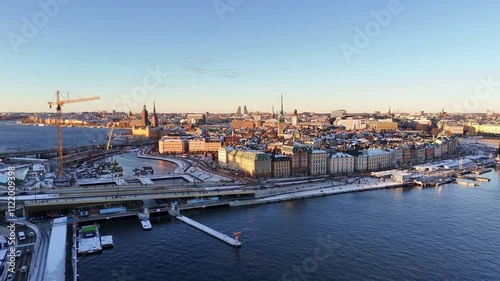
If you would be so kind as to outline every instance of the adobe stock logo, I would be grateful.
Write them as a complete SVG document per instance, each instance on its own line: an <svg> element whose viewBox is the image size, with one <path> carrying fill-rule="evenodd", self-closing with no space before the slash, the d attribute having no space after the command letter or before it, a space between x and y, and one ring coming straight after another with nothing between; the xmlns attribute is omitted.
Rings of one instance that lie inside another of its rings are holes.
<svg viewBox="0 0 500 281"><path fill-rule="evenodd" d="M467 112L472 113L479 111L479 107L481 103L486 103L487 100L490 99L493 94L496 93L496 88L500 88L500 81L494 81L491 73L486 79L483 77L479 77L479 84L476 85L475 90L473 95L469 95L464 98L460 104L454 104L454 112L463 113Z"/></svg>
<svg viewBox="0 0 500 281"><path fill-rule="evenodd" d="M147 74L142 79L142 84L136 86L131 89L130 93L121 95L119 99L112 101L112 108L120 109L121 108L126 109L126 112L135 110L140 104L144 102L152 91L161 86L161 85L169 75L167 72L162 72L157 64L154 69L151 67L146 67Z"/></svg>
<svg viewBox="0 0 500 281"><path fill-rule="evenodd" d="M32 15L31 20L26 17L22 17L22 25L20 35L14 32L10 32L6 35L15 53L19 53L19 48L21 44L28 44L30 39L32 39L38 34L39 30L48 24L49 18L53 18L59 13L61 5L66 5L71 0L42 0L37 3L41 9Z"/></svg>
<svg viewBox="0 0 500 281"><path fill-rule="evenodd" d="M310 276L317 272L320 264L324 262L328 259L334 254L335 250L340 248L342 246L340 244L334 241L334 236L330 234L325 238L317 238L317 246L312 250L312 255L307 257L302 260L301 264L297 265L292 265L290 270L287 271L282 274L281 279L283 281L302 281L313 280Z"/></svg>
<svg viewBox="0 0 500 281"><path fill-rule="evenodd" d="M387 5L387 9L381 10L377 12L372 10L370 13L374 20L366 23L363 29L356 26L354 29L355 33L353 44L347 43L344 40L339 46L348 64L350 64L352 60L352 56L355 54L360 54L362 50L368 47L372 39L378 36L381 32L383 28L387 28L391 22L393 15L399 14L404 10L399 0L390 0Z"/></svg>
<svg viewBox="0 0 500 281"><path fill-rule="evenodd" d="M228 12L231 12L244 1L242 0L214 0L213 2L213 6L221 22L224 21L224 14Z"/></svg>

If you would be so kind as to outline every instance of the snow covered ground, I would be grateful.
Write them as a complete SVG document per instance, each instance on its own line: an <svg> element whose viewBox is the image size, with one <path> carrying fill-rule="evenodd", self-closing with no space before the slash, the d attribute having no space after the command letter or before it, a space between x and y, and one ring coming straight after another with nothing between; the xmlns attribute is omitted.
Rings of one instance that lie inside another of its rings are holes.
<svg viewBox="0 0 500 281"><path fill-rule="evenodd" d="M206 171L196 167L191 167L185 172L205 182L227 182L232 180L228 178L217 174Z"/></svg>
<svg viewBox="0 0 500 281"><path fill-rule="evenodd" d="M187 159L177 159L172 157L162 156L156 156L146 155L140 151L136 154L140 158L144 158L160 160L167 161L171 162L177 165L175 173L185 173L191 175L195 178L205 182L228 182L232 180L228 178L214 173L204 170L198 167L191 161Z"/></svg>
<svg viewBox="0 0 500 281"><path fill-rule="evenodd" d="M67 217L61 217L53 220L53 225L50 238L50 242L47 257L44 279L42 280L64 280L65 276L66 241L67 223Z"/></svg>
<svg viewBox="0 0 500 281"><path fill-rule="evenodd" d="M402 184L388 180L383 181L373 178L360 178L358 179L350 179L349 182L334 181L324 182L319 182L284 188L273 188L265 190L257 190L256 195L257 199L238 201L234 201L229 204L232 206L240 206L284 201L289 200L338 194L352 192L366 191L370 190L386 188L399 186Z"/></svg>

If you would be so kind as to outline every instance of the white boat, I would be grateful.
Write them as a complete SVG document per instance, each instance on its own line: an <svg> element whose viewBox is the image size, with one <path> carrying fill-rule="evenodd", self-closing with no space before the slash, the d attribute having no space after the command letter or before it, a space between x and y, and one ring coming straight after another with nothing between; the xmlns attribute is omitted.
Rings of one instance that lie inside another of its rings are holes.
<svg viewBox="0 0 500 281"><path fill-rule="evenodd" d="M99 232L99 228L97 224L94 225L84 226L79 229L78 236L78 255L88 254L93 253L98 253L102 252L101 238Z"/></svg>
<svg viewBox="0 0 500 281"><path fill-rule="evenodd" d="M113 239L112 235L107 235L105 236L101 236L101 244L103 249L113 248L114 246Z"/></svg>
<svg viewBox="0 0 500 281"><path fill-rule="evenodd" d="M149 220L141 220L141 224L143 229L146 230L151 230L152 228L152 226Z"/></svg>
<svg viewBox="0 0 500 281"><path fill-rule="evenodd" d="M148 209L149 208L144 208L143 212L138 212L138 214L137 215L140 220L142 228L145 230L151 230L152 228L152 226L149 220L150 216Z"/></svg>

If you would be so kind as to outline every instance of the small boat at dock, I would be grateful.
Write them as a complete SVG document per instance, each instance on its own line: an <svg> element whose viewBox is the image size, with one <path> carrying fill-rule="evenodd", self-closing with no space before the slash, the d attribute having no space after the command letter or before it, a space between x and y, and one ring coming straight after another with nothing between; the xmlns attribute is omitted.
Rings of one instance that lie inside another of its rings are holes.
<svg viewBox="0 0 500 281"><path fill-rule="evenodd" d="M152 226L149 220L141 220L141 224L143 229L146 230L151 230L152 228Z"/></svg>
<svg viewBox="0 0 500 281"><path fill-rule="evenodd" d="M149 208L144 208L142 212L138 212L138 214L137 215L140 220L142 228L145 230L151 230L152 228L152 226L149 220L150 216L148 209Z"/></svg>
<svg viewBox="0 0 500 281"><path fill-rule="evenodd" d="M114 247L113 239L112 235L104 235L106 236L101 236L101 244L103 249L109 249Z"/></svg>

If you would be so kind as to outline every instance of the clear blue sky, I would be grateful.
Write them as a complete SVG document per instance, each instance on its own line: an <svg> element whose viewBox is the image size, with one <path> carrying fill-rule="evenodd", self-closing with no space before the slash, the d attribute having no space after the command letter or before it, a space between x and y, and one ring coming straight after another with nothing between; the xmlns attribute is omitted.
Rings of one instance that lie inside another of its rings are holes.
<svg viewBox="0 0 500 281"><path fill-rule="evenodd" d="M370 11L388 10L389 0L284 1L250 0L188 1L184 0L138 1L64 0L67 4L59 5L59 10L33 35L22 32L24 16L31 24L36 13L42 21L44 11L38 1L0 1L0 96L0 111L49 111L45 103L53 99L56 90L74 93L80 97L100 95L101 100L67 105L64 110L70 112L113 109L139 111L145 101L150 109L154 99L160 112L234 112L238 105L246 105L250 111L270 111L272 104L278 109L280 92L284 93L286 110L325 112L341 108L352 112L398 110L402 112L454 110L466 101L471 103L464 108L475 111L500 110L500 84L492 94L484 93L479 99L473 95L481 77L492 76L492 81L500 81L500 20L498 16L500 1L493 0L475 1L456 0L426 1L400 0L399 14L392 14L390 21L347 61L341 47L342 42L355 47L356 28L363 29L375 20ZM162 86L131 98L134 87L140 87L148 76L147 67L158 68L170 75L163 77ZM236 3L230 10L218 13L213 3L225 4Z"/></svg>

